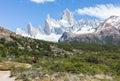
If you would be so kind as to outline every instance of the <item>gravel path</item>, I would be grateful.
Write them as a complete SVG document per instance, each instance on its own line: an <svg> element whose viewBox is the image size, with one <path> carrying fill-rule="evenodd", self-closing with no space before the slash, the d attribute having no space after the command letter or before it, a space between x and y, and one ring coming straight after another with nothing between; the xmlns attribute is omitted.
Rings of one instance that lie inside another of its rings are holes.
<svg viewBox="0 0 120 81"><path fill-rule="evenodd" d="M11 79L10 75L10 71L0 71L0 81L15 81L15 78L13 76Z"/></svg>

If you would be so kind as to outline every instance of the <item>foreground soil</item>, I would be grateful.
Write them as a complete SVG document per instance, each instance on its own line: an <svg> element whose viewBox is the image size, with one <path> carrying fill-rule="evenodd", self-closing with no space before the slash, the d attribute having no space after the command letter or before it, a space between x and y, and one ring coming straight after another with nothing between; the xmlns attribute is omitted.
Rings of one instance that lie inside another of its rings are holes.
<svg viewBox="0 0 120 81"><path fill-rule="evenodd" d="M0 71L0 81L15 81L15 77L10 77L10 71Z"/></svg>

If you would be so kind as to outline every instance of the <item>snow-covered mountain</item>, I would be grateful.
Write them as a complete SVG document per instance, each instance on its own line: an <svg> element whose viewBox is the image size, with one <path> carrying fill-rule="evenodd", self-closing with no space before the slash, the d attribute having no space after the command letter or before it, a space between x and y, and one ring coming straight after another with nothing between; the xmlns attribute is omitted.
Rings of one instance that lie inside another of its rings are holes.
<svg viewBox="0 0 120 81"><path fill-rule="evenodd" d="M63 42L76 43L87 43L102 44L110 44L108 45L112 44L116 45L120 44L120 17L118 16L112 16L110 17L104 21L104 22L100 24L94 33L84 34L76 34L68 32L65 32L61 37L59 40L59 42Z"/></svg>
<svg viewBox="0 0 120 81"><path fill-rule="evenodd" d="M28 24L27 31L25 31L19 28L17 28L16 33L23 36L26 36L38 39L49 41L58 42L59 38L61 37L64 32L71 32L75 34L82 34L95 32L100 23L100 22L96 20L82 19L78 21L75 20L73 15L72 12L70 12L67 8L63 13L60 20L53 19L50 15L47 15L45 22L45 26L42 30L42 27L37 27L39 28L33 27L31 23Z"/></svg>
<svg viewBox="0 0 120 81"><path fill-rule="evenodd" d="M60 24L64 27L73 26L75 23L74 17L72 13L67 9L63 12L60 22Z"/></svg>
<svg viewBox="0 0 120 81"><path fill-rule="evenodd" d="M101 24L100 25L97 30L96 32L99 32L105 29L107 29L111 27L113 27L119 30L120 28L120 17L118 16L112 16L107 19Z"/></svg>

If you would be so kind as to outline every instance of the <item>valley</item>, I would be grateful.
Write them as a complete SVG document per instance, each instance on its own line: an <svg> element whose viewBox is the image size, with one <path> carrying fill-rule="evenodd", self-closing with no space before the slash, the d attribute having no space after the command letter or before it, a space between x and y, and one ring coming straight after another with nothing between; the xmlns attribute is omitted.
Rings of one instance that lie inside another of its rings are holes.
<svg viewBox="0 0 120 81"><path fill-rule="evenodd" d="M21 81L19 80L26 81L34 81L37 79L41 81L49 81L53 80L58 81L84 81L110 81L119 81L120 79L119 75L120 73L120 46L118 45L111 45L91 44L85 44L65 43L58 43L48 42L40 40L20 36L13 33L3 28L2 27L2 31L6 31L0 34L1 38L0 39L0 63L1 61L2 65L0 68L0 70L10 70L11 72L11 77L16 77L16 81ZM37 63L32 63L32 58L34 55L37 59ZM2 34L5 33L7 34ZM7 39L9 38L10 40Z"/></svg>

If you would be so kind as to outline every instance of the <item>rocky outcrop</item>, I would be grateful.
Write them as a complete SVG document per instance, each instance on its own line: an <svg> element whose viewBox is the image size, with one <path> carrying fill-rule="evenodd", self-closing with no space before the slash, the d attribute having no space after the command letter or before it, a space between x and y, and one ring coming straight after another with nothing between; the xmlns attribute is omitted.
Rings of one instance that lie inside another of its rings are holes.
<svg viewBox="0 0 120 81"><path fill-rule="evenodd" d="M16 35L17 34L8 30L3 27L0 26L0 40L5 39L7 41L13 41L11 37L17 37L17 38L22 36Z"/></svg>

